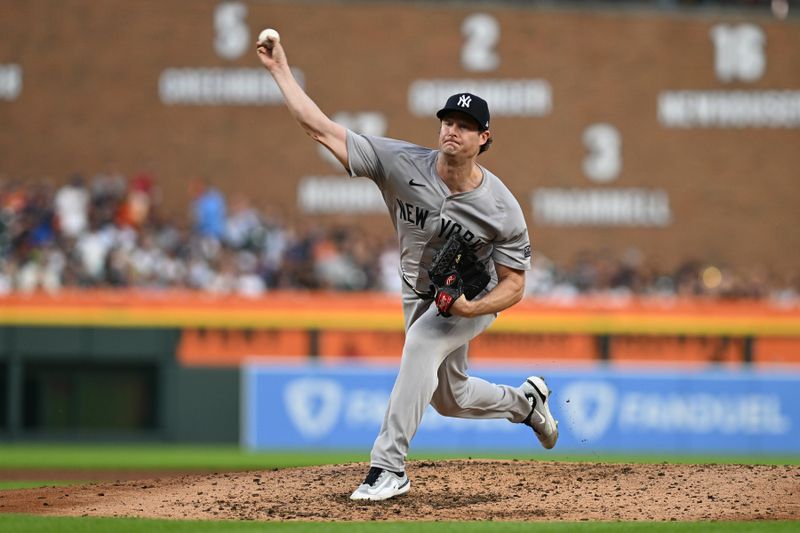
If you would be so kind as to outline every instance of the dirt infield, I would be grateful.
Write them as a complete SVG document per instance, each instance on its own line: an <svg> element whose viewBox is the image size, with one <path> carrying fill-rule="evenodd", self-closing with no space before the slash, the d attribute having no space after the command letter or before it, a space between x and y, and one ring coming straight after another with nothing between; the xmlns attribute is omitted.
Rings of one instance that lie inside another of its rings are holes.
<svg viewBox="0 0 800 533"><path fill-rule="evenodd" d="M352 464L231 473L176 475L63 487L0 491L0 512L82 516L119 516L180 519L289 520L327 521L414 520L624 520L688 521L717 520L800 520L800 466L726 465L613 464L491 460L454 460L446 461L411 461L407 470L412 484L410 494L383 502L351 502L348 497L369 468L364 464Z"/></svg>

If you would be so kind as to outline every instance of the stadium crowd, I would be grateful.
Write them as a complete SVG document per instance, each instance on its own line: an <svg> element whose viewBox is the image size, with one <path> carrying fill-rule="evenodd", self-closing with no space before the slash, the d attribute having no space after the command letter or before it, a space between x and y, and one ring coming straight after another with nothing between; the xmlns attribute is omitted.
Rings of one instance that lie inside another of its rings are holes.
<svg viewBox="0 0 800 533"><path fill-rule="evenodd" d="M254 296L276 289L307 289L400 291L398 251L394 238L380 240L355 225L290 223L276 212L256 209L243 194L228 199L210 184L197 181L192 184L192 201L185 215L169 217L159 209L159 191L152 176L144 173L133 176L99 174L88 180L78 174L59 187L49 180L27 181L0 178L0 294L41 290L55 292L65 287L132 287L148 289L179 288ZM779 283L764 272L743 274L688 260L673 272L662 271L648 264L642 254L633 249L618 257L602 252L583 252L569 265L557 264L540 254L535 254L526 289L529 295L565 299L587 294L627 297L633 295L681 296L685 295L751 299L764 298L798 301L800 278Z"/></svg>

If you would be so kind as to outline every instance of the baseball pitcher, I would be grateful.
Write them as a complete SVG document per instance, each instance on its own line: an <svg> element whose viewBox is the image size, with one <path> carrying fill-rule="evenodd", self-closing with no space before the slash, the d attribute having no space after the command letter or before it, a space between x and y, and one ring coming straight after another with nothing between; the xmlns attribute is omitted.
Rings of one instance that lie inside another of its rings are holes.
<svg viewBox="0 0 800 533"><path fill-rule="evenodd" d="M518 202L498 177L475 161L492 144L488 103L472 93L453 94L436 114L440 122L437 150L393 139L359 135L330 120L305 93L293 77L282 45L278 39L266 38L257 42L257 56L279 86L290 113L311 138L325 146L353 177L369 177L380 189L398 237L401 255L400 273L404 282L403 303L406 334L400 366L381 428L371 452L371 467L363 483L350 495L353 500L382 500L407 493L411 487L404 465L409 446L429 403L443 416L480 419L501 418L530 426L545 449L553 448L558 438L557 423L549 409L550 390L542 377L531 376L518 387L494 384L468 375L468 344L495 320L497 313L519 302L524 292L525 270L530 269L530 244L524 217Z"/></svg>

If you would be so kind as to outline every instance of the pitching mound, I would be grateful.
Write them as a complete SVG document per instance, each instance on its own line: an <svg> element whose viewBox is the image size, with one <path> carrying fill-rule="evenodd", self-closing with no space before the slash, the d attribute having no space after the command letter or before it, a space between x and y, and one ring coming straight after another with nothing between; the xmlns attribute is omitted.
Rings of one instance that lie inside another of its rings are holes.
<svg viewBox="0 0 800 533"><path fill-rule="evenodd" d="M481 460L454 460L450 461L413 461L407 465L412 487L409 494L383 502L351 502L348 496L369 469L364 463L235 473L172 476L135 481L121 481L66 487L0 491L0 511L57 515L115 516L184 519L287 520L329 521L334 520L681 520L800 520L800 466L611 464Z"/></svg>

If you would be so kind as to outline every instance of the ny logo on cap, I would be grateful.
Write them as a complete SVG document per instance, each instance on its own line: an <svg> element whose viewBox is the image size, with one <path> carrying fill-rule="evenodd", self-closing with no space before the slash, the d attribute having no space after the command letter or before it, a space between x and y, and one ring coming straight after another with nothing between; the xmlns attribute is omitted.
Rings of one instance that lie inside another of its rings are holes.
<svg viewBox="0 0 800 533"><path fill-rule="evenodd" d="M459 98L457 105L464 107L469 108L471 103L471 97L468 95L461 95Z"/></svg>

